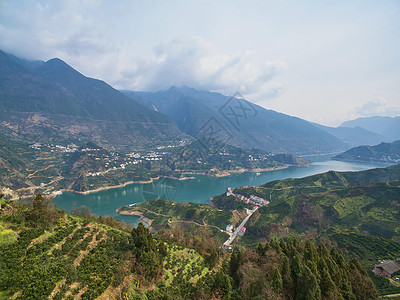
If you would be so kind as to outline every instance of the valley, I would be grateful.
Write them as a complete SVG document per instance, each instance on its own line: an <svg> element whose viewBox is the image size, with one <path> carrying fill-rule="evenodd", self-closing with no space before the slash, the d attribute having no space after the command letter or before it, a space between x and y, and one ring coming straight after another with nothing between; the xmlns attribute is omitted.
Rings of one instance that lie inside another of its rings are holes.
<svg viewBox="0 0 400 300"><path fill-rule="evenodd" d="M399 166L373 169L398 163L397 142L389 143L390 137L365 126L333 127L324 126L258 106L237 94L229 96L182 86L156 92L119 91L102 81L84 76L60 59L30 62L0 51L0 176L1 180L0 215L0 249L7 255L0 263L0 298L94 299L104 297L157 299L174 295L179 298L253 299L257 294L282 300L297 297L368 299L399 291L387 279L373 277L370 271L378 260L391 259L400 255L399 219ZM354 272L338 271L337 266ZM381 142L378 146L360 146ZM397 121L384 119L388 125Z"/></svg>

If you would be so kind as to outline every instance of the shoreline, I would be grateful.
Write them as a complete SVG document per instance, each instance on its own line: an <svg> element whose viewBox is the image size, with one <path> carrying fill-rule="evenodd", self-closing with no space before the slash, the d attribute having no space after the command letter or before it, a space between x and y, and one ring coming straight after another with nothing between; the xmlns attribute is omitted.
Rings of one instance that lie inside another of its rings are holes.
<svg viewBox="0 0 400 300"><path fill-rule="evenodd" d="M101 187L92 190L84 191L76 191L68 189L64 189L52 192L53 193L47 194L53 197L61 194L64 192L70 192L85 195L102 191L107 190L115 189L124 187L128 185L135 184L147 184L152 183L152 182L161 178L168 178L176 180L184 180L195 179L195 177L186 177L178 178L166 176L157 176L159 177L150 178L149 180L133 181L129 181L118 185Z"/></svg>
<svg viewBox="0 0 400 300"><path fill-rule="evenodd" d="M197 174L190 173L182 174L187 176L179 178L168 176L158 176L147 180L135 181L130 181L117 185L100 187L92 190L82 191L76 191L69 189L63 189L52 192L44 195L49 196L53 198L65 192L70 192L85 195L102 191L120 188L124 187L131 184L148 184L153 182L161 178L167 178L181 181L195 179L195 176L204 176L216 177L218 178L223 177L230 176L234 174L239 174L247 172L253 173L274 171L288 168L294 165L286 165L282 166L269 168L241 169L230 170L226 170L213 174L206 174L205 172ZM305 165L300 165L297 167L309 167L310 163ZM22 197L23 198L29 198L34 196L34 194ZM16 198L10 200L20 200ZM194 176L189 176L193 174Z"/></svg>
<svg viewBox="0 0 400 300"><path fill-rule="evenodd" d="M368 163L372 164L387 165L392 166L390 165L395 165L400 164L400 162L390 161L369 160L365 160L349 159L344 159L332 158L332 160L339 161L357 163Z"/></svg>
<svg viewBox="0 0 400 300"><path fill-rule="evenodd" d="M140 221L144 223L146 227L150 228L153 221L154 220L144 217L144 216L143 212L137 211L121 211L121 208L118 208L114 211L116 212L120 215L129 216L136 216L140 217Z"/></svg>
<svg viewBox="0 0 400 300"><path fill-rule="evenodd" d="M118 185L97 188L97 189L85 191L76 191L68 189L64 189L52 192L50 196L54 197L63 193L64 192L70 192L85 195L92 193L95 193L101 191L119 188L124 187L131 184L148 184L152 182L161 178L167 178L180 181L194 179L196 178L193 176L187 176L179 178L167 176L161 176L163 177L158 176L144 181L131 181ZM263 168L250 169L228 170L219 173L213 174L193 174L196 175L215 177L224 177L229 176L233 174L239 174L247 172L254 173L261 172L265 172L278 170L285 169L292 165L284 165L286 166L268 168L262 169ZM303 165L299 167L307 167L310 165Z"/></svg>

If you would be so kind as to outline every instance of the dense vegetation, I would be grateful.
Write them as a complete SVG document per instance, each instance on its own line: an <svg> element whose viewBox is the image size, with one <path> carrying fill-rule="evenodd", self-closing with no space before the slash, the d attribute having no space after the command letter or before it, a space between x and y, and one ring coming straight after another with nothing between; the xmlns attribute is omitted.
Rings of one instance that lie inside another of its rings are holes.
<svg viewBox="0 0 400 300"><path fill-rule="evenodd" d="M334 157L334 159L340 160L359 161L375 162L392 163L400 163L400 140L390 143L384 143L384 142L374 146L360 146L352 148Z"/></svg>
<svg viewBox="0 0 400 300"><path fill-rule="evenodd" d="M177 202L169 200L159 199L155 199L147 202L139 203L130 207L124 207L119 210L121 214L128 213L137 212L141 214L145 217L152 220L152 226L156 229L166 228L166 225L177 222L188 222L195 223L199 226L206 226L209 224L220 229L218 230L225 229L226 225L232 223L238 222L234 220L232 212L218 209L214 207L204 204Z"/></svg>
<svg viewBox="0 0 400 300"><path fill-rule="evenodd" d="M88 214L82 215L85 210L80 210L80 215L67 215L62 211L52 208L40 194L29 203L15 203L0 197L1 250L0 269L0 298L29 299L94 299L98 297L126 299L263 299L267 297L274 299L333 299L376 299L376 291L357 260L346 262L344 256L334 248L328 250L324 244L317 245L309 241L299 243L294 239L257 245L257 249L239 248L230 253L222 250L212 237L199 235L195 238L177 227L167 230L162 230L155 236L141 223L133 230L110 218L99 218ZM15 238L7 237L11 233Z"/></svg>
<svg viewBox="0 0 400 300"><path fill-rule="evenodd" d="M246 226L247 230L245 235L240 240L240 244L255 247L260 242L269 241L274 238L285 239L292 237L322 241L330 245L335 245L342 249L348 257L358 257L364 269L370 271L378 260L392 259L400 256L400 165L381 169L377 169L360 172L329 172L298 179L289 179L270 182L257 187L239 188L235 192L253 194L271 200L270 204L257 210ZM243 204L230 196L221 195L213 198L212 202L216 207L226 209L234 209ZM399 288L390 285L387 279L373 278L382 294L399 292Z"/></svg>

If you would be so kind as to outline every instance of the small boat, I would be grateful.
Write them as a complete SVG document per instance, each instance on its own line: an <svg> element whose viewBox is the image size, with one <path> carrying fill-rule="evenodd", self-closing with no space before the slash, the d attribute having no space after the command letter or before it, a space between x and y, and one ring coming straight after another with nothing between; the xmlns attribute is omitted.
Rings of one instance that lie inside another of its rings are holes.
<svg viewBox="0 0 400 300"><path fill-rule="evenodd" d="M134 204L129 204L128 207L131 207L135 205L137 203L132 203Z"/></svg>
<svg viewBox="0 0 400 300"><path fill-rule="evenodd" d="M257 177L258 176L262 174L259 172L256 173Z"/></svg>

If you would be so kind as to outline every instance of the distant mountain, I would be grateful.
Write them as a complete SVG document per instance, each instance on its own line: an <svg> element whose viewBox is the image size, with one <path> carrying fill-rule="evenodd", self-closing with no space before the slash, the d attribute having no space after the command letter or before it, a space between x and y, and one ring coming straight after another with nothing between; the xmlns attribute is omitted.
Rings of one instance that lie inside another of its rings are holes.
<svg viewBox="0 0 400 300"><path fill-rule="evenodd" d="M352 128L356 127L360 127L388 138L390 142L400 139L400 116L394 117L388 117L374 116L372 117L368 117L360 118L353 120L347 121L341 124L340 127L348 127Z"/></svg>
<svg viewBox="0 0 400 300"><path fill-rule="evenodd" d="M109 149L123 149L135 147L148 146L171 140L184 136L173 122L165 115L145 107L133 99L129 98L102 81L86 77L59 59L53 59L46 62L31 62L8 55L0 51L0 115L2 122L0 129L0 133L21 137L32 142L65 141L69 142L84 141L93 141Z"/></svg>
<svg viewBox="0 0 400 300"><path fill-rule="evenodd" d="M359 161L377 162L392 163L400 163L400 140L390 143L381 143L375 146L361 146L350 149L345 152L334 157L334 159L340 160Z"/></svg>
<svg viewBox="0 0 400 300"><path fill-rule="evenodd" d="M313 154L333 152L339 152L349 148L344 142L304 120L266 109L240 98L234 98L217 93L205 91L199 91L186 87L178 88L172 86L169 90L156 92L139 92L123 91L127 95L137 100L150 109L167 114L178 126L181 130L190 135L194 136L212 124L214 129L228 137L227 143L240 147L261 149L265 151L277 153L306 154Z"/></svg>
<svg viewBox="0 0 400 300"><path fill-rule="evenodd" d="M364 145L375 145L379 143L389 141L389 138L374 132L370 131L358 126L353 128L349 127L330 127L317 124L313 123L313 125L322 130L332 135L341 140L345 143L351 147L354 147Z"/></svg>

